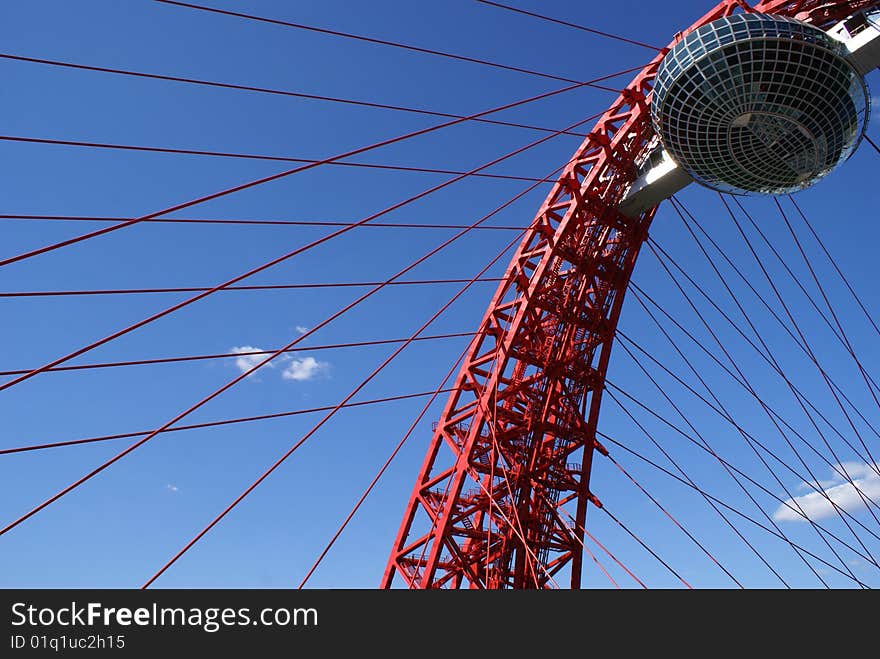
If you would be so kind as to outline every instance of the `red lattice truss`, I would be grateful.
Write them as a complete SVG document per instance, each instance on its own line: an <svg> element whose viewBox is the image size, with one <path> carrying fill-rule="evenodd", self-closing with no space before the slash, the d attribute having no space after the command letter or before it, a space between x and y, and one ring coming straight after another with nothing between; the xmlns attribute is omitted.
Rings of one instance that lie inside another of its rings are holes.
<svg viewBox="0 0 880 659"><path fill-rule="evenodd" d="M587 505L602 506L589 489L593 450L605 451L595 438L609 357L627 286L656 209L630 219L615 210L654 138L648 111L650 89L665 49L645 68L619 96L575 154L541 208L516 253L484 317L441 416L410 499L381 584L392 587L397 576L410 588L543 588L555 584L555 575L569 566L571 587L580 588ZM824 29L859 9L880 5L877 1L826 2L765 0L752 9L743 1L725 0L672 41L706 23L739 10L794 16Z"/></svg>

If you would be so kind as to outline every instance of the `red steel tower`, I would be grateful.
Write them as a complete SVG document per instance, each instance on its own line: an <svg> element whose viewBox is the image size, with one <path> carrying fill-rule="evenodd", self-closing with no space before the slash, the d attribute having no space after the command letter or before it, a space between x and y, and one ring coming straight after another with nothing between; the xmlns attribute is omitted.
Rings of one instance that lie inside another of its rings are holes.
<svg viewBox="0 0 880 659"><path fill-rule="evenodd" d="M650 191L633 201L634 184L659 143L648 112L654 78L668 49L663 50L621 93L571 159L528 230L490 304L471 345L436 428L397 535L381 586L403 585L412 588L545 588L567 568L571 587L580 588L587 505L602 506L589 488L593 450L605 451L595 438L606 374L618 320L630 277L660 199L692 179L674 172L663 196L655 199ZM725 0L674 39L670 47L705 24L743 11L792 17L824 30L860 10L876 8L880 1L766 0L751 8L744 0Z"/></svg>

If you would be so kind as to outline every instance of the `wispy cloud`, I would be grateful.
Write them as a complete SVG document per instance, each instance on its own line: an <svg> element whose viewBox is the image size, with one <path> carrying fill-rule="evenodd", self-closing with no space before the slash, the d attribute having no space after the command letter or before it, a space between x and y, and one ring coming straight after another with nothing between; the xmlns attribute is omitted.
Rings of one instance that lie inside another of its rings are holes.
<svg viewBox="0 0 880 659"><path fill-rule="evenodd" d="M284 379L296 381L307 381L312 379L324 372L329 367L328 363L319 361L312 357L304 357L300 359L291 359L282 373Z"/></svg>
<svg viewBox="0 0 880 659"><path fill-rule="evenodd" d="M795 489L798 491L806 491L813 492L818 489L824 490L832 487L840 483L840 481L831 477L830 479L804 482L797 485Z"/></svg>
<svg viewBox="0 0 880 659"><path fill-rule="evenodd" d="M309 331L309 328L305 326L301 325L294 326L296 331L301 334L304 334Z"/></svg>
<svg viewBox="0 0 880 659"><path fill-rule="evenodd" d="M235 366L243 373L248 371L261 362L266 359L268 355L264 354L247 354L245 353L262 352L261 348L246 345L242 346L232 347L231 352L237 354L242 354L234 360ZM263 368L274 368L275 364L270 362Z"/></svg>
<svg viewBox="0 0 880 659"><path fill-rule="evenodd" d="M330 364L316 359L310 356L306 356L299 358L294 358L289 355L284 354L278 356L275 360L266 364L262 369L282 368L281 373L283 379L298 382L304 382L314 379L329 369ZM268 355L260 348L249 345L235 346L229 351L239 356L234 359L234 366L242 373L248 372L255 366L264 361ZM297 331L308 331L308 329L300 326ZM255 376L259 372L255 372L248 377ZM248 354L250 353L264 353L262 354Z"/></svg>
<svg viewBox="0 0 880 659"><path fill-rule="evenodd" d="M807 521L799 512L799 507L810 520L815 521L835 515L837 510L834 504L841 509L850 512L862 509L866 506L866 501L880 501L880 477L877 465L855 462L847 462L835 467L831 479L813 484L803 483L797 487L801 490L807 489L814 490L807 494L789 499L774 512L773 517L776 521ZM844 474L848 474L852 482L845 478Z"/></svg>
<svg viewBox="0 0 880 659"><path fill-rule="evenodd" d="M166 490L173 493L177 493L179 490L178 486L171 484L167 484L166 486Z"/></svg>

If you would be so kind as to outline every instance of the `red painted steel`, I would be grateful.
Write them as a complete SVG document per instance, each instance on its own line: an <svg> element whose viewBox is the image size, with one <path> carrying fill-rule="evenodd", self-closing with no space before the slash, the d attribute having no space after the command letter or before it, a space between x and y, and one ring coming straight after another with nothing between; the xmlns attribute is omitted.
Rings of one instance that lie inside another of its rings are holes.
<svg viewBox="0 0 880 659"><path fill-rule="evenodd" d="M590 491L590 472L602 397L615 329L632 271L656 210L651 209L633 220L616 211L641 157L656 143L648 114L650 88L665 49L633 80L604 115L576 153L538 213L500 283L439 420L403 518L381 584L385 589L400 584L412 588L546 588L568 567L571 587L580 588L587 504L603 505ZM736 11L756 11L792 16L824 28L860 9L879 6L878 1L765 0L752 9L744 0L725 0L674 39L672 44L695 28ZM574 527L564 521L570 507L575 509Z"/></svg>

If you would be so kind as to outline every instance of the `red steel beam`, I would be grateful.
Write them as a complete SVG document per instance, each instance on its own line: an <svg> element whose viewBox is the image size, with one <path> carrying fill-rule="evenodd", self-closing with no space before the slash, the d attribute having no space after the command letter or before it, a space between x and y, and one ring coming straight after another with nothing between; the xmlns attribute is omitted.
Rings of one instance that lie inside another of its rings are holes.
<svg viewBox="0 0 880 659"><path fill-rule="evenodd" d="M409 588L521 588L548 587L553 576L568 566L572 588L580 588L587 504L602 505L590 490L590 471L605 380L616 327L632 271L656 210L651 209L634 219L623 216L616 209L635 173L635 165L655 142L648 111L652 84L665 49L628 85L585 140L543 204L511 262L489 306L441 416L408 503L381 584L389 589L398 577ZM697 27L740 10L790 15L825 27L859 9L880 5L877 1L766 0L753 9L742 0L725 0L673 39L673 43ZM559 509L566 505L576 509L574 527L560 522ZM515 517L523 529L509 524Z"/></svg>

